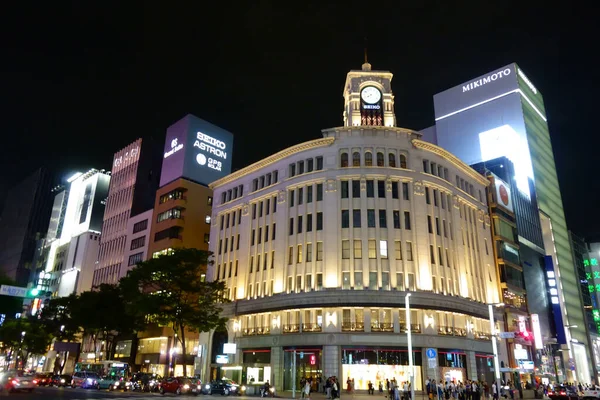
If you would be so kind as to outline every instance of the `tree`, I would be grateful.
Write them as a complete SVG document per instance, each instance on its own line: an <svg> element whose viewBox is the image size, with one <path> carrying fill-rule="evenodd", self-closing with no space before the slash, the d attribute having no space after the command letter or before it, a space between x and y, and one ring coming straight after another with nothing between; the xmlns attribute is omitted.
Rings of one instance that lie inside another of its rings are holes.
<svg viewBox="0 0 600 400"><path fill-rule="evenodd" d="M16 353L21 356L22 360L26 361L30 355L40 355L45 354L52 341L52 335L44 329L42 322L37 317L28 317L30 318L15 319L7 321L0 328L0 340L5 346L5 350L9 351L10 356L7 358L11 358Z"/></svg>
<svg viewBox="0 0 600 400"><path fill-rule="evenodd" d="M153 321L163 325L169 325L173 327L176 337L182 348L182 356L184 360L186 356L186 330L197 332L207 332L215 328L223 326L227 320L220 316L222 310L219 304L230 301L223 296L225 289L225 282L206 282L205 273L211 253L195 249L180 248L175 250L170 254L161 256L137 264L120 283L122 292L126 294L129 306L145 317L149 316ZM185 361L183 365L183 374L187 374Z"/></svg>

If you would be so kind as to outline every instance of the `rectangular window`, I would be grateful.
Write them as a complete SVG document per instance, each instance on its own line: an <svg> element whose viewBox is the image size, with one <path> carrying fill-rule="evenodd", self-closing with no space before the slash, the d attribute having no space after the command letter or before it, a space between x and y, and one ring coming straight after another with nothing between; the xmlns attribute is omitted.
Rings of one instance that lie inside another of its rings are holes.
<svg viewBox="0 0 600 400"><path fill-rule="evenodd" d="M362 240L354 240L353 251L355 260L356 259L361 259L362 257Z"/></svg>
<svg viewBox="0 0 600 400"><path fill-rule="evenodd" d="M349 228L350 219L349 214L349 210L342 210L341 213L341 227L344 228Z"/></svg>
<svg viewBox="0 0 600 400"><path fill-rule="evenodd" d="M306 246L306 262L312 262L312 243L307 243Z"/></svg>
<svg viewBox="0 0 600 400"><path fill-rule="evenodd" d="M297 263L302 263L303 257L302 245L300 243L297 247Z"/></svg>
<svg viewBox="0 0 600 400"><path fill-rule="evenodd" d="M430 193L429 187L427 187L426 186L425 191L426 204L431 204Z"/></svg>
<svg viewBox="0 0 600 400"><path fill-rule="evenodd" d="M237 277L238 273L238 261L240 260L236 260L235 265L235 271L234 276Z"/></svg>
<svg viewBox="0 0 600 400"><path fill-rule="evenodd" d="M342 289L347 290L349 290L351 286L350 277L350 273L348 272L343 272L342 275Z"/></svg>
<svg viewBox="0 0 600 400"><path fill-rule="evenodd" d="M295 196L295 192L292 188L292 190L289 190L288 200L289 202L289 207L293 207L294 206Z"/></svg>
<svg viewBox="0 0 600 400"><path fill-rule="evenodd" d="M302 216L298 216L297 219L297 232L298 234L302 233L303 223L303 218Z"/></svg>
<svg viewBox="0 0 600 400"><path fill-rule="evenodd" d="M393 210L393 221L394 227L395 229L399 229L401 228L400 223L400 212L397 210Z"/></svg>
<svg viewBox="0 0 600 400"><path fill-rule="evenodd" d="M323 288L323 277L322 273L317 273L316 276L316 290L322 290Z"/></svg>
<svg viewBox="0 0 600 400"><path fill-rule="evenodd" d="M397 240L394 242L395 260L402 260L402 254L401 241Z"/></svg>
<svg viewBox="0 0 600 400"><path fill-rule="evenodd" d="M443 229L444 237L448 238L447 233L447 224L446 220L443 220ZM444 198L443 196L442 198Z"/></svg>
<svg viewBox="0 0 600 400"><path fill-rule="evenodd" d="M381 180L379 180L377 181L378 191L378 198L385 198L385 181Z"/></svg>
<svg viewBox="0 0 600 400"><path fill-rule="evenodd" d="M276 238L276 225L277 224L273 223L272 228L272 238L270 239L275 240ZM238 242L239 244L239 239Z"/></svg>
<svg viewBox="0 0 600 400"><path fill-rule="evenodd" d="M300 275L299 274L296 278L296 287L295 291L298 293L298 292L302 291L302 276Z"/></svg>
<svg viewBox="0 0 600 400"><path fill-rule="evenodd" d="M394 199L398 199L399 197L399 182L393 182L392 185L392 198Z"/></svg>
<svg viewBox="0 0 600 400"><path fill-rule="evenodd" d="M360 181L356 180L352 180L352 197L355 198L360 198Z"/></svg>
<svg viewBox="0 0 600 400"><path fill-rule="evenodd" d="M322 156L318 156L317 158L316 156L316 170L322 170L323 168L323 158Z"/></svg>
<svg viewBox="0 0 600 400"><path fill-rule="evenodd" d="M296 165L294 164L290 164L289 167L290 177L292 177L296 175Z"/></svg>
<svg viewBox="0 0 600 400"><path fill-rule="evenodd" d="M312 289L312 276L311 274L307 274L305 277L305 290L307 291L311 291Z"/></svg>
<svg viewBox="0 0 600 400"><path fill-rule="evenodd" d="M297 204L299 205L303 204L303 196L304 192L303 188L299 188L298 191L298 200Z"/></svg>
<svg viewBox="0 0 600 400"><path fill-rule="evenodd" d="M252 205L252 218L253 220L256 219L256 214L257 208L256 203Z"/></svg>
<svg viewBox="0 0 600 400"><path fill-rule="evenodd" d="M411 225L410 212L408 211L404 211L404 229L407 230L411 230Z"/></svg>
<svg viewBox="0 0 600 400"><path fill-rule="evenodd" d="M262 200L259 204L259 218L263 216L263 203Z"/></svg>
<svg viewBox="0 0 600 400"><path fill-rule="evenodd" d="M293 277L289 276L288 278L287 291L289 293L293 291ZM288 315L288 320L289 318L289 313Z"/></svg>
<svg viewBox="0 0 600 400"><path fill-rule="evenodd" d="M435 264L436 263L435 258L434 248L433 245L430 245L430 260L431 264Z"/></svg>
<svg viewBox="0 0 600 400"><path fill-rule="evenodd" d="M436 229L436 233L437 235L441 235L440 226L440 222L438 217L436 217L435 220Z"/></svg>
<svg viewBox="0 0 600 400"><path fill-rule="evenodd" d="M404 291L404 274L402 273L397 273L396 276L396 289L400 291Z"/></svg>
<svg viewBox="0 0 600 400"><path fill-rule="evenodd" d="M323 228L323 214L322 212L318 212L316 215L316 229L317 231L321 231Z"/></svg>
<svg viewBox="0 0 600 400"><path fill-rule="evenodd" d="M341 181L341 198L344 199L349 197L349 181Z"/></svg>
<svg viewBox="0 0 600 400"><path fill-rule="evenodd" d="M364 286L363 278L363 274L362 271L355 271L354 274L354 288L357 290L363 290Z"/></svg>
<svg viewBox="0 0 600 400"><path fill-rule="evenodd" d="M254 246L255 242L255 229L253 229L251 233L251 246Z"/></svg>
<svg viewBox="0 0 600 400"><path fill-rule="evenodd" d="M307 203L312 203L313 199L313 186L311 185L307 187Z"/></svg>
<svg viewBox="0 0 600 400"><path fill-rule="evenodd" d="M293 235L294 231L294 219L293 217L289 219L289 235Z"/></svg>
<svg viewBox="0 0 600 400"><path fill-rule="evenodd" d="M258 244L261 244L262 238L262 228L258 228L258 232L257 241Z"/></svg>
<svg viewBox="0 0 600 400"><path fill-rule="evenodd" d="M322 261L323 259L323 242L317 242L317 254L316 261Z"/></svg>
<svg viewBox="0 0 600 400"><path fill-rule="evenodd" d="M254 260L254 256L252 256L250 257L249 268L249 272L252 273L253 271Z"/></svg>
<svg viewBox="0 0 600 400"><path fill-rule="evenodd" d="M350 241L348 240L342 240L342 259L349 259L350 257Z"/></svg>
<svg viewBox="0 0 600 400"><path fill-rule="evenodd" d="M277 210L277 198L275 198L277 197L273 198L273 212L274 214ZM241 221L241 219L238 219L238 223L242 222ZM241 212L239 215L241 216Z"/></svg>
<svg viewBox="0 0 600 400"><path fill-rule="evenodd" d="M435 189L433 190L433 194L434 206L437 207L438 207L438 193L437 189Z"/></svg>
<svg viewBox="0 0 600 400"><path fill-rule="evenodd" d="M256 272L258 273L260 271L261 263L261 256L259 253L256 258L257 262L256 260Z"/></svg>
<svg viewBox="0 0 600 400"><path fill-rule="evenodd" d="M389 273L390 272L382 272L381 277L382 281L381 284L381 288L384 290L390 290Z"/></svg>
<svg viewBox="0 0 600 400"><path fill-rule="evenodd" d="M139 253L134 254L129 257L128 266L130 266L135 265L143 260L143 252L139 252Z"/></svg>
<svg viewBox="0 0 600 400"><path fill-rule="evenodd" d="M378 288L377 276L377 272L369 272L369 290L377 290Z"/></svg>
<svg viewBox="0 0 600 400"><path fill-rule="evenodd" d="M307 172L312 172L314 168L314 161L311 157L311 159L307 159L306 162L307 168Z"/></svg>
<svg viewBox="0 0 600 400"><path fill-rule="evenodd" d="M380 258L385 259L389 258L388 257L388 251L387 240L380 240L380 244L379 248L380 252Z"/></svg>
<svg viewBox="0 0 600 400"><path fill-rule="evenodd" d="M293 263L293 246L289 246L288 251L288 265L292 265Z"/></svg>
<svg viewBox="0 0 600 400"><path fill-rule="evenodd" d="M374 228L376 227L375 216L375 210L373 209L368 209L367 212L368 227L370 228Z"/></svg>
<svg viewBox="0 0 600 400"><path fill-rule="evenodd" d="M450 269L451 265L449 253L449 251L446 247L445 251L446 255L446 263L447 267L449 267Z"/></svg>
<svg viewBox="0 0 600 400"><path fill-rule="evenodd" d="M269 226L267 226L269 225L265 226L265 233L264 237L265 242L268 242L269 240Z"/></svg>
<svg viewBox="0 0 600 400"><path fill-rule="evenodd" d="M304 161L299 161L298 164L298 174L303 174L304 172Z"/></svg>
<svg viewBox="0 0 600 400"><path fill-rule="evenodd" d="M133 228L133 232L134 234L144 230L147 229L148 223L148 219L144 219L146 220L143 220L134 224Z"/></svg>
<svg viewBox="0 0 600 400"><path fill-rule="evenodd" d="M366 183L366 187L367 197L369 198L373 198L374 196L374 180L367 180Z"/></svg>
<svg viewBox="0 0 600 400"><path fill-rule="evenodd" d="M415 289L415 278L414 273L407 273L408 283L408 290L414 291Z"/></svg>
<svg viewBox="0 0 600 400"><path fill-rule="evenodd" d="M368 242L368 258L371 259L376 259L377 252L376 245L376 240L374 239L369 239Z"/></svg>
<svg viewBox="0 0 600 400"><path fill-rule="evenodd" d="M180 219L181 217L181 209L179 208L174 208L158 214L157 217L157 222L160 222L171 219ZM228 219L225 227L227 228L228 226Z"/></svg>
<svg viewBox="0 0 600 400"><path fill-rule="evenodd" d="M131 241L130 250L134 250L142 247L146 244L145 243L146 236L142 236L137 238L136 238Z"/></svg>
<svg viewBox="0 0 600 400"><path fill-rule="evenodd" d="M412 242L408 241L406 243L406 250L407 260L409 261L413 261L413 255Z"/></svg>
<svg viewBox="0 0 600 400"><path fill-rule="evenodd" d="M274 269L275 253L275 251L271 251L271 262L270 269Z"/></svg>
<svg viewBox="0 0 600 400"><path fill-rule="evenodd" d="M317 195L317 201L322 201L323 199L323 185L324 184L320 183L316 185Z"/></svg>
<svg viewBox="0 0 600 400"><path fill-rule="evenodd" d="M444 265L443 260L442 251L441 247L438 246L438 258L440 266L443 266Z"/></svg>
<svg viewBox="0 0 600 400"><path fill-rule="evenodd" d="M379 210L379 227L382 228L387 228L387 215L386 210Z"/></svg>
<svg viewBox="0 0 600 400"><path fill-rule="evenodd" d="M446 201L446 195L443 193L441 193L440 198L441 196L440 201L441 199L441 205L442 209L445 209Z"/></svg>
<svg viewBox="0 0 600 400"><path fill-rule="evenodd" d="M361 226L361 210L359 209L357 210L353 210L353 227L356 228L360 228Z"/></svg>
<svg viewBox="0 0 600 400"><path fill-rule="evenodd" d="M433 233L432 220L431 216L429 214L427 217L428 233L432 234Z"/></svg>
<svg viewBox="0 0 600 400"><path fill-rule="evenodd" d="M402 185L403 199L406 200L410 200L409 195L409 185L407 182L403 182Z"/></svg>
<svg viewBox="0 0 600 400"><path fill-rule="evenodd" d="M306 232L312 232L313 228L313 221L312 214L307 214L306 217Z"/></svg>

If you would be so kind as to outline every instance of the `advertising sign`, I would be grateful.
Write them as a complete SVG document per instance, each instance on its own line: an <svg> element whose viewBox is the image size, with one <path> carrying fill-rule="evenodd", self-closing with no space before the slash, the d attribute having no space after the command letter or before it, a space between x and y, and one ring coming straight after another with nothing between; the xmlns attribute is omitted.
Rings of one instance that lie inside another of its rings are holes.
<svg viewBox="0 0 600 400"><path fill-rule="evenodd" d="M219 364L226 364L229 362L228 357L228 355L216 355L216 363Z"/></svg>
<svg viewBox="0 0 600 400"><path fill-rule="evenodd" d="M516 66L513 63L475 78L435 95L434 96L435 119L437 121L458 112L501 97L509 93L518 89Z"/></svg>
<svg viewBox="0 0 600 400"><path fill-rule="evenodd" d="M233 134L219 127L189 114L171 126L167 130L160 183L161 187L174 180L182 177L206 185L231 173L231 161L233 146Z"/></svg>
<svg viewBox="0 0 600 400"><path fill-rule="evenodd" d="M534 338L535 348L537 349L541 349L543 348L543 344L540 326L539 315L537 314L531 314L531 322Z"/></svg>
<svg viewBox="0 0 600 400"><path fill-rule="evenodd" d="M494 186L496 203L501 206L507 210L512 212L514 211L512 202L510 186L496 175L492 174L494 178Z"/></svg>
<svg viewBox="0 0 600 400"><path fill-rule="evenodd" d="M237 346L236 343L224 343L223 348L223 353L226 354L235 354Z"/></svg>

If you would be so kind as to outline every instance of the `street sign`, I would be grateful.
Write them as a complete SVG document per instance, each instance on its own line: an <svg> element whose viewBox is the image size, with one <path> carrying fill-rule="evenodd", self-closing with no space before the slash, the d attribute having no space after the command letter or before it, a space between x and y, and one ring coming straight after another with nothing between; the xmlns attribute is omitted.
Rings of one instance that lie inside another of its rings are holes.
<svg viewBox="0 0 600 400"><path fill-rule="evenodd" d="M16 297L24 297L22 298L28 297L28 288L12 286L10 285L1 285L0 288L0 295L4 295Z"/></svg>
<svg viewBox="0 0 600 400"><path fill-rule="evenodd" d="M436 349L432 348L428 348L426 351L426 354L429 359L435 359L437 357L437 353Z"/></svg>
<svg viewBox="0 0 600 400"><path fill-rule="evenodd" d="M502 339L514 339L515 337L515 332L499 332L499 337Z"/></svg>
<svg viewBox="0 0 600 400"><path fill-rule="evenodd" d="M434 358L428 358L428 368L433 369L435 369L437 366L437 360Z"/></svg>

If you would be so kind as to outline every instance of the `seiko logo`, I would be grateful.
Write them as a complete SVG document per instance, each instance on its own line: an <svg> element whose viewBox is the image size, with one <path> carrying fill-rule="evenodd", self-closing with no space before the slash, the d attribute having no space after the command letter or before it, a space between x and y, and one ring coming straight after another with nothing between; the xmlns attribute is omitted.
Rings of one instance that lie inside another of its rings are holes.
<svg viewBox="0 0 600 400"><path fill-rule="evenodd" d="M491 82L502 78L506 76L510 75L511 71L510 67L505 69L497 72L486 77L479 79L468 84L462 86L462 91L463 93L479 87Z"/></svg>
<svg viewBox="0 0 600 400"><path fill-rule="evenodd" d="M363 108L366 109L373 109L378 110L380 109L380 105L376 104L363 104Z"/></svg>

